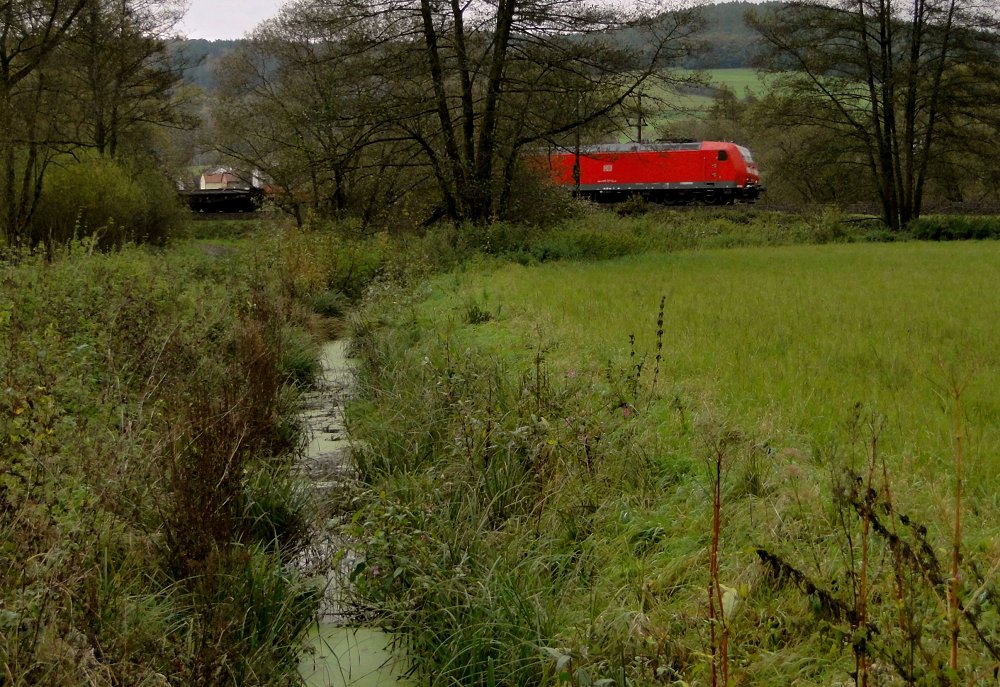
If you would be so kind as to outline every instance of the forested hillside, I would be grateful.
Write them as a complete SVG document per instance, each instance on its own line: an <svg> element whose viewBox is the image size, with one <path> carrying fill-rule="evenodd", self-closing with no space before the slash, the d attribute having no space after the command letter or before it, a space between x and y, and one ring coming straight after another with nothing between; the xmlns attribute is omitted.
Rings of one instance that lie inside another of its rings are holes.
<svg viewBox="0 0 1000 687"><path fill-rule="evenodd" d="M752 9L759 13L767 13L774 7L782 4L777 2L760 3L740 2L726 2L704 7L701 12L704 19L704 51L690 58L685 66L696 69L721 69L751 67L753 59L760 47L759 39L746 23L745 16L747 10Z"/></svg>
<svg viewBox="0 0 1000 687"><path fill-rule="evenodd" d="M748 67L759 43L744 20L745 12L751 7L758 11L780 3L725 2L704 7L701 11L705 27L703 32L704 50L686 60L683 66L693 69L714 69ZM245 41L239 40L182 39L171 43L171 49L189 65L185 72L186 81L210 91L215 89L217 82L216 70L225 56Z"/></svg>
<svg viewBox="0 0 1000 687"><path fill-rule="evenodd" d="M171 42L170 47L171 53L188 66L185 70L185 79L188 83L196 85L208 91L214 90L216 83L216 71L222 58L236 47L242 41L232 40L181 39Z"/></svg>

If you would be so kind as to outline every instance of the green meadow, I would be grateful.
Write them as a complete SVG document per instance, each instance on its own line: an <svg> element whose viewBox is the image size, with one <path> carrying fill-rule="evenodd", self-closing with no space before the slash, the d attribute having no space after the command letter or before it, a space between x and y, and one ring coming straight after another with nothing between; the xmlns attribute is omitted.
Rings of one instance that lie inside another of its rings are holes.
<svg viewBox="0 0 1000 687"><path fill-rule="evenodd" d="M727 69L711 69L700 72L708 85L715 88L722 87L728 88L741 100L749 94L760 97L766 90L766 86L757 70L746 68L729 68ZM710 108L713 103L712 95L696 93L666 93L657 88L653 94L665 103L666 112L650 123L655 125L665 122L691 117ZM681 69L682 76L691 73Z"/></svg>
<svg viewBox="0 0 1000 687"><path fill-rule="evenodd" d="M994 596L998 568L997 471L1000 358L998 351L1000 245L988 242L934 243L905 242L695 250L632 256L601 262L566 261L527 265L486 262L454 272L368 313L356 331L365 399L351 409L360 474L373 491L354 528L379 576L359 575L358 595L383 609L382 622L400 632L417 663L441 684L726 684L785 685L854 685L851 675L867 674L873 684L965 684L994 666L1000 618ZM961 517L960 557L953 556L956 508ZM949 667L949 647L955 626L957 668ZM961 569L951 596L951 566Z"/></svg>
<svg viewBox="0 0 1000 687"><path fill-rule="evenodd" d="M0 265L0 408L0 571L0 658L10 684L285 684L336 681L346 673L333 637L314 657L302 657L331 563L347 577L329 591L363 630L350 638L377 637L404 653L415 685L513 685L985 685L1000 662L998 414L1000 242L913 240L997 235L991 218L924 218L909 236L891 235L833 212L795 215L738 208L648 211L627 218L591 210L556 225L435 226L422 235L360 237L352 225L199 222L165 248L98 251L88 239L48 256L25 254ZM345 411L354 464L315 500L297 464L308 439L299 414L318 369L317 342L348 333L357 365L356 392ZM342 549L303 559L314 531L327 530ZM366 665L381 665L389 647L378 644Z"/></svg>
<svg viewBox="0 0 1000 687"><path fill-rule="evenodd" d="M738 97L742 98L748 92L756 96L762 95L766 90L766 86L758 71L754 69L744 68L729 68L705 70L711 83L725 86L732 90Z"/></svg>
<svg viewBox="0 0 1000 687"><path fill-rule="evenodd" d="M746 68L728 68L703 70L699 72L708 88L678 92L670 91L658 86L651 87L646 93L656 99L655 111L647 111L645 120L648 127L644 134L644 139L653 140L657 136L651 133L665 129L669 131L670 125L687 120L703 118L715 102L711 90L723 87L730 89L738 99L743 100L749 95L760 96L766 92L766 85L757 70ZM625 134L625 140L631 140L635 133L634 129L629 129ZM693 73L688 70L678 70L679 76L688 76Z"/></svg>
<svg viewBox="0 0 1000 687"><path fill-rule="evenodd" d="M1000 282L1000 252L996 243L934 244L900 244L781 247L691 252L633 257L611 263L559 263L536 267L510 266L470 279L455 292L440 291L441 299L478 297L501 314L495 321L460 334L503 349L516 340L526 349L539 338L553 345L547 357L553 366L600 371L609 360L621 360L629 354L629 334L635 334L637 354L653 355L658 301L665 295L663 359L660 384L723 408L736 422L768 428L785 443L835 440L856 402L877 409L888 418L891 436L926 462L950 454L950 432L941 396L954 381L964 387L964 405L975 427L995 446L1000 382L996 345L1000 308L994 286Z"/></svg>

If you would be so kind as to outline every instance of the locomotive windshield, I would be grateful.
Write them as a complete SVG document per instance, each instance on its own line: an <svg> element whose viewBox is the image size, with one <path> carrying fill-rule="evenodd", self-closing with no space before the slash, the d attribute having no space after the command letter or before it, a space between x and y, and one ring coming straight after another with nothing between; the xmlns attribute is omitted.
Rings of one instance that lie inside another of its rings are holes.
<svg viewBox="0 0 1000 687"><path fill-rule="evenodd" d="M750 164L754 164L751 152L746 148L742 146L736 146L745 162L745 163Z"/></svg>

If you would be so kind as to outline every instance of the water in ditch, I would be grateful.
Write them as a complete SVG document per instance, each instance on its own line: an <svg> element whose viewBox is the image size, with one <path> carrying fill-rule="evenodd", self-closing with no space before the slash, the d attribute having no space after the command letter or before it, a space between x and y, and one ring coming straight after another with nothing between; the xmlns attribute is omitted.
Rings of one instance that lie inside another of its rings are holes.
<svg viewBox="0 0 1000 687"><path fill-rule="evenodd" d="M392 636L376 628L352 624L341 604L349 572L358 560L350 551L350 543L338 539L335 528L317 531L309 559L302 562L305 567L325 576L325 596L318 620L299 668L300 674L308 687L407 687L416 683L404 677L406 661L393 647ZM352 391L353 378L347 353L347 341L339 340L324 344L321 357L323 372L315 390L308 395L303 413L311 439L301 467L320 501L334 498L349 474L350 448L346 435L343 408ZM343 549L349 550L337 567L330 565L335 553Z"/></svg>
<svg viewBox="0 0 1000 687"><path fill-rule="evenodd" d="M314 653L300 662L300 673L308 687L350 686L355 687L401 687L415 684L401 676L405 659L393 649L390 636L379 630L370 628L341 626L322 623L311 638Z"/></svg>

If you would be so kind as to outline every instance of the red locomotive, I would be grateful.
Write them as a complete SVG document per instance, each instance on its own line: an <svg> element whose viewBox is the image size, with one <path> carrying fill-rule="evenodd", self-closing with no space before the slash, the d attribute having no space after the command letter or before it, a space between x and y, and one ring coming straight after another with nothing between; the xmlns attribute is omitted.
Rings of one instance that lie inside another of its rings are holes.
<svg viewBox="0 0 1000 687"><path fill-rule="evenodd" d="M699 202L727 204L739 201L753 203L762 191L759 174L750 152L747 148L728 142L703 141L658 143L593 145L550 153L548 161L549 168L556 183L578 191L581 196L599 202L620 202L636 195L657 203L678 203ZM579 184L575 176L579 169Z"/></svg>

